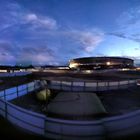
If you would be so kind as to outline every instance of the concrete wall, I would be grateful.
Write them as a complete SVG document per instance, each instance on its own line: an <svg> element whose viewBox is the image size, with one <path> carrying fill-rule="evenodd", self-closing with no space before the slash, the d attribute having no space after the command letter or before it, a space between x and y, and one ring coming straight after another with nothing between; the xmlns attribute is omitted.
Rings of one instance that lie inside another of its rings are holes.
<svg viewBox="0 0 140 140"><path fill-rule="evenodd" d="M67 91L102 91L116 89L128 88L130 86L136 85L137 81L138 80L133 80L117 81L111 81L99 82L101 81L93 82L84 82L68 81L57 81L51 80L53 81L49 80L51 81L48 80L48 88L53 89L55 89Z"/></svg>

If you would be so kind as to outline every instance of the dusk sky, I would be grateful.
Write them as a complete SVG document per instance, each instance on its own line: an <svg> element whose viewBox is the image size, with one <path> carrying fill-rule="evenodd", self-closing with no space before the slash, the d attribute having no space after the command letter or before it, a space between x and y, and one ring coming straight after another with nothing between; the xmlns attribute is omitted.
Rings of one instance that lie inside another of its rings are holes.
<svg viewBox="0 0 140 140"><path fill-rule="evenodd" d="M1 0L0 3L0 64L3 65L27 64L40 65L64 65L68 63L69 59L80 57L99 56L120 56L132 58L134 59L136 63L140 63L140 0Z"/></svg>

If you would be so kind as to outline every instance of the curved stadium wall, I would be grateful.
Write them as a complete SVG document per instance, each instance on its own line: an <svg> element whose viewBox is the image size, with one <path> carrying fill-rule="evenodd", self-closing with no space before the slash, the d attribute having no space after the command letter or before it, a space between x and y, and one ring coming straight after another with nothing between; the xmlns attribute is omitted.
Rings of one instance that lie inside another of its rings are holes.
<svg viewBox="0 0 140 140"><path fill-rule="evenodd" d="M132 68L134 64L134 61L132 59L120 57L86 57L82 58L78 58L70 60L69 67L72 69L89 70L88 69L92 70L93 69L101 69L116 68Z"/></svg>

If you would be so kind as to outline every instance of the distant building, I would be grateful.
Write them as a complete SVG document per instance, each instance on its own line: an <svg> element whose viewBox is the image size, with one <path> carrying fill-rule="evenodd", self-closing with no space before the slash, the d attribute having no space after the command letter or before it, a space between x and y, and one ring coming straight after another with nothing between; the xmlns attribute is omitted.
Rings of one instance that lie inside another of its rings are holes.
<svg viewBox="0 0 140 140"><path fill-rule="evenodd" d="M69 67L72 69L86 70L103 69L124 68L130 68L134 67L134 60L128 58L118 57L85 57L83 58L78 58L70 60Z"/></svg>

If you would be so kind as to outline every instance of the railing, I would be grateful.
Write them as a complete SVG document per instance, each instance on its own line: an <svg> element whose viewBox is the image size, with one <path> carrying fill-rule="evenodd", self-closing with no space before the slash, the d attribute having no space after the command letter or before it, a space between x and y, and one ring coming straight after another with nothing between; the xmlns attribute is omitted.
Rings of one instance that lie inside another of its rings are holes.
<svg viewBox="0 0 140 140"><path fill-rule="evenodd" d="M41 135L51 138L58 139L74 139L76 140L87 139L91 140L96 139L114 138L124 136L131 134L136 134L140 132L140 110L130 113L123 115L112 117L107 117L102 119L89 121L66 120L50 118L45 115L44 115L27 110L13 104L9 102L8 101L18 97L29 93L39 88L45 84L47 83L39 81L35 81L30 83L11 88L0 92L0 115L14 124L19 127L23 128L27 130L35 133Z"/></svg>
<svg viewBox="0 0 140 140"><path fill-rule="evenodd" d="M80 140L82 139L87 140L85 139L93 140L93 139L97 140L102 139L106 139L119 138L131 135L136 135L140 133L140 110L127 114L114 117L108 117L103 119L90 121L72 121L56 119L48 118L47 116L46 120L45 135L52 138L57 139L65 139L63 140L71 139Z"/></svg>
<svg viewBox="0 0 140 140"><path fill-rule="evenodd" d="M0 91L0 98L5 99L7 101L11 100L18 97L26 94L33 91L34 90L40 87L36 84L34 84L38 82L29 82L31 83L21 85L7 89L6 89L2 91Z"/></svg>
<svg viewBox="0 0 140 140"><path fill-rule="evenodd" d="M31 74L31 72L15 72L11 73L5 72L7 73L3 72L5 73L0 73L0 77L10 77L19 76L23 76Z"/></svg>
<svg viewBox="0 0 140 140"><path fill-rule="evenodd" d="M47 80L47 82L48 88L53 89L61 90L66 91L102 91L109 90L118 89L122 89L126 88L130 86L136 85L137 81L138 80L133 80L117 81L107 81L103 82L99 81L91 82L83 81L85 82L69 81L61 81Z"/></svg>
<svg viewBox="0 0 140 140"><path fill-rule="evenodd" d="M13 103L7 102L18 97L22 96L26 94L28 94L33 91L40 88L40 86L39 81L35 81L27 84L20 85L16 87L10 88L0 92L0 114L5 118L14 124L20 127L28 130L38 134L44 134L44 133L45 115L43 115L33 112L30 111L17 106L12 104Z"/></svg>

